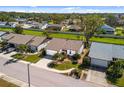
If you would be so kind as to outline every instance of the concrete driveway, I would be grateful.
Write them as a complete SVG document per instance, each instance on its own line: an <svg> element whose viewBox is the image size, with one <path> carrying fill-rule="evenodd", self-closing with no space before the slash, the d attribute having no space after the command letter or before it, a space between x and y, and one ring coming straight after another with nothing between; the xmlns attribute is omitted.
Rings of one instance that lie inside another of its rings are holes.
<svg viewBox="0 0 124 93"><path fill-rule="evenodd" d="M105 86L112 86L108 84L106 80L105 68L104 70L104 68L92 67L91 67L88 72L88 77L87 75L86 81L88 81L99 84Z"/></svg>
<svg viewBox="0 0 124 93"><path fill-rule="evenodd" d="M52 87L61 87L59 86L64 87L92 87L90 86L95 87L101 86L100 85L92 83L85 81L77 80L70 77L69 77L59 74L48 71L41 68L38 68L34 66L30 65L30 77L31 85L39 87L44 86L45 88L45 86L49 87L47 86ZM11 77L15 78L24 82L27 82L28 80L27 76L28 76L27 68L27 64L19 62L12 63L10 64L4 65L8 60L7 58L1 57L0 58L0 72L1 72Z"/></svg>

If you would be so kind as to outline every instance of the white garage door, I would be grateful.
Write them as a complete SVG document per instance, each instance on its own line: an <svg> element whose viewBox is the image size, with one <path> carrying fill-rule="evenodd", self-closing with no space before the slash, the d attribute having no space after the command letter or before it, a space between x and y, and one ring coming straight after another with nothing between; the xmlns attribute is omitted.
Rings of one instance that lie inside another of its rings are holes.
<svg viewBox="0 0 124 93"><path fill-rule="evenodd" d="M102 60L93 58L91 58L91 65L94 65L103 67L107 67L108 66L108 62L106 60Z"/></svg>
<svg viewBox="0 0 124 93"><path fill-rule="evenodd" d="M47 55L51 55L52 56L58 52L56 51L50 50L46 50Z"/></svg>

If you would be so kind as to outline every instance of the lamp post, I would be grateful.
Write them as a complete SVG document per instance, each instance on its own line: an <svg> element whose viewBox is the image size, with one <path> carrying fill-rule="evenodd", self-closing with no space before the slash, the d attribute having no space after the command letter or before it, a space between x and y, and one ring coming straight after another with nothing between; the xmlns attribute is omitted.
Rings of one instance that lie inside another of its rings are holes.
<svg viewBox="0 0 124 93"><path fill-rule="evenodd" d="M30 88L30 67L29 69L30 64L27 64L27 68L28 74L28 85Z"/></svg>

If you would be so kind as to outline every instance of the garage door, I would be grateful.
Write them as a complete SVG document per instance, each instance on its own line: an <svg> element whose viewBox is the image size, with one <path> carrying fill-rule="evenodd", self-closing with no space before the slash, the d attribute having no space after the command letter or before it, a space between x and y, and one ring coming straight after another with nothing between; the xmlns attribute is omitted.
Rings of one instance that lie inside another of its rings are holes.
<svg viewBox="0 0 124 93"><path fill-rule="evenodd" d="M50 50L46 50L47 55L53 56L53 55L57 53L57 51Z"/></svg>
<svg viewBox="0 0 124 93"><path fill-rule="evenodd" d="M97 59L93 58L91 58L91 65L93 65L103 67L107 67L108 65L108 61L104 60Z"/></svg>

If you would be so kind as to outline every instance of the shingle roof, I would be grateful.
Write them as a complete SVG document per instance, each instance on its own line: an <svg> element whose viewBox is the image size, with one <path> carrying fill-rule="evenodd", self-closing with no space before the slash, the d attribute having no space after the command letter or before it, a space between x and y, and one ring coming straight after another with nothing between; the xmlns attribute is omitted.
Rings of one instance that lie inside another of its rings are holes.
<svg viewBox="0 0 124 93"><path fill-rule="evenodd" d="M9 40L8 41L8 43L21 44L27 44L30 40L34 38L34 36L28 35L14 34L10 33L12 34L7 34L9 35L5 37ZM8 39L10 37L12 39Z"/></svg>
<svg viewBox="0 0 124 93"><path fill-rule="evenodd" d="M58 51L61 49L65 49L66 50L70 49L73 50L78 51L82 45L82 41L70 40L63 39L53 38L50 42L46 48L46 49Z"/></svg>
<svg viewBox="0 0 124 93"><path fill-rule="evenodd" d="M124 59L124 46L120 45L116 45L110 44L101 43L93 42L91 45L89 56L93 58L101 59L106 60L112 60L112 58L119 58Z"/></svg>
<svg viewBox="0 0 124 93"><path fill-rule="evenodd" d="M38 36L34 38L30 41L29 45L38 46L44 42L46 38L47 37L38 37Z"/></svg>
<svg viewBox="0 0 124 93"><path fill-rule="evenodd" d="M14 34L12 33L8 34L7 34L3 36L2 35L2 39L7 40L9 40L14 37Z"/></svg>

